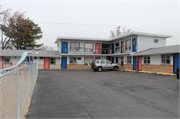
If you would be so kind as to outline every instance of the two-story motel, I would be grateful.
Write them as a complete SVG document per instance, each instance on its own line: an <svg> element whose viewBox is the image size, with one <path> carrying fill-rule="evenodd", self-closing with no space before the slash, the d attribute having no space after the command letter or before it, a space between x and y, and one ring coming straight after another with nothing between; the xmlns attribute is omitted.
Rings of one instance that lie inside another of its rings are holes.
<svg viewBox="0 0 180 119"><path fill-rule="evenodd" d="M90 69L90 65L93 59L107 59L114 63L118 63L121 69L125 69L138 70L146 71L159 72L176 73L179 66L179 59L180 45L166 46L166 39L173 36L167 35L150 33L140 32L131 32L131 33L123 35L113 38L109 39L89 38L62 37L58 37L55 42L58 48L58 51L38 51L39 53L38 57L35 54L34 60L36 63L38 59L38 63L39 69ZM21 55L23 51L15 50L2 50L1 53L0 61L4 61L0 64L0 68L5 68L10 66L10 62L12 64L16 64ZM32 51L36 54L37 51Z"/></svg>

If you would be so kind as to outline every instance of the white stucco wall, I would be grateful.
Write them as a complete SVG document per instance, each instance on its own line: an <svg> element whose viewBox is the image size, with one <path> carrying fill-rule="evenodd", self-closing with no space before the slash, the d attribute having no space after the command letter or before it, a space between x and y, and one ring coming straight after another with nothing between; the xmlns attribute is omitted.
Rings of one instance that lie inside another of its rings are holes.
<svg viewBox="0 0 180 119"><path fill-rule="evenodd" d="M68 56L67 58L67 64L69 64L69 62L70 58Z"/></svg>
<svg viewBox="0 0 180 119"><path fill-rule="evenodd" d="M38 57L38 64L44 64L44 56L43 59L40 59L40 57Z"/></svg>
<svg viewBox="0 0 180 119"><path fill-rule="evenodd" d="M56 59L56 65L60 64L61 60L61 58L60 60L57 56Z"/></svg>
<svg viewBox="0 0 180 119"><path fill-rule="evenodd" d="M16 57L15 59L15 57L11 57L10 60L11 63L12 61L13 65L17 64L20 59L20 57Z"/></svg>
<svg viewBox="0 0 180 119"><path fill-rule="evenodd" d="M81 57L81 60L79 60L77 59L77 64L84 64L84 57ZM78 57L77 57L78 58Z"/></svg>
<svg viewBox="0 0 180 119"><path fill-rule="evenodd" d="M137 52L147 49L153 47L157 47L166 46L166 38L153 37L147 36L138 36L137 41ZM158 39L160 41L158 43L154 43L154 39Z"/></svg>
<svg viewBox="0 0 180 119"><path fill-rule="evenodd" d="M150 58L151 62L150 60L150 64L155 65L161 65L161 55L151 55ZM143 62L144 64L144 60L143 58Z"/></svg>
<svg viewBox="0 0 180 119"><path fill-rule="evenodd" d="M150 55L150 64L153 65L161 65L161 54L157 54L159 55ZM173 56L171 56L170 63L171 61L170 65L173 65ZM142 59L142 64L144 64L144 56Z"/></svg>
<svg viewBox="0 0 180 119"><path fill-rule="evenodd" d="M100 59L106 59L106 57L100 57Z"/></svg>
<svg viewBox="0 0 180 119"><path fill-rule="evenodd" d="M124 56L124 60L123 63L126 64L127 64L127 56Z"/></svg>

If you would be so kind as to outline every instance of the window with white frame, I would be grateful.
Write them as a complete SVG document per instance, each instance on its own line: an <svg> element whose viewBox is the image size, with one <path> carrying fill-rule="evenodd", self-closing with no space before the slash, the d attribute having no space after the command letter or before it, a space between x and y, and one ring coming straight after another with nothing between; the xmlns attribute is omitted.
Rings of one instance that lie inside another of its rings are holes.
<svg viewBox="0 0 180 119"><path fill-rule="evenodd" d="M85 60L84 65L86 66L90 66L93 60L93 58L91 57L87 57L83 60Z"/></svg>
<svg viewBox="0 0 180 119"><path fill-rule="evenodd" d="M131 49L131 40L126 40L125 43L125 49L126 51L130 51Z"/></svg>
<svg viewBox="0 0 180 119"><path fill-rule="evenodd" d="M77 64L77 60L76 57L70 57L69 64Z"/></svg>
<svg viewBox="0 0 180 119"><path fill-rule="evenodd" d="M50 64L56 64L56 58L50 58Z"/></svg>
<svg viewBox="0 0 180 119"><path fill-rule="evenodd" d="M150 64L150 56L144 56L144 64Z"/></svg>
<svg viewBox="0 0 180 119"><path fill-rule="evenodd" d="M170 63L170 55L163 55L162 54L161 59L162 64L167 65L171 64Z"/></svg>
<svg viewBox="0 0 180 119"><path fill-rule="evenodd" d="M78 43L71 42L70 45L70 52L79 52L80 47L80 43L76 42Z"/></svg>
<svg viewBox="0 0 180 119"><path fill-rule="evenodd" d="M93 52L94 44L92 43L85 43L85 52Z"/></svg>
<svg viewBox="0 0 180 119"><path fill-rule="evenodd" d="M131 64L131 56L127 56L127 64Z"/></svg>
<svg viewBox="0 0 180 119"><path fill-rule="evenodd" d="M10 57L3 57L3 60L4 64L9 64L10 62Z"/></svg>

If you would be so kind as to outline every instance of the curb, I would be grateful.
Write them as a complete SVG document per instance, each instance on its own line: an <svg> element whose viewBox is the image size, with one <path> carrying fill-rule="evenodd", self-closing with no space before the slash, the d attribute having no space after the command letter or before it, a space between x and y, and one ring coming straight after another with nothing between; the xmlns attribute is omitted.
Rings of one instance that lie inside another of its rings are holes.
<svg viewBox="0 0 180 119"><path fill-rule="evenodd" d="M120 71L128 71L133 72L146 73L152 73L154 72L147 71L143 71L131 70L125 69L127 70L123 69L117 69ZM177 74L170 73L156 72L155 74L168 75L175 76Z"/></svg>
<svg viewBox="0 0 180 119"><path fill-rule="evenodd" d="M171 75L175 76L176 74L169 73L157 72L157 74L167 75Z"/></svg>

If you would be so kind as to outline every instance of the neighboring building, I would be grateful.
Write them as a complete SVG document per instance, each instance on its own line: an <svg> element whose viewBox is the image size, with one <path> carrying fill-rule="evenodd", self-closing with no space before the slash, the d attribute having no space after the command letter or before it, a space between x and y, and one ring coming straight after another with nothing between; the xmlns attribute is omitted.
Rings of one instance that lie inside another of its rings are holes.
<svg viewBox="0 0 180 119"><path fill-rule="evenodd" d="M173 36L167 35L158 34L139 32L133 32L128 34L116 37L111 39L85 38L63 37L58 37L55 42L58 47L58 51L38 51L40 59L38 59L39 68L42 69L90 69L90 65L93 59L107 59L114 63L118 63L122 69L126 69L141 70L146 71L161 72L176 73L176 70L179 65L179 59L180 45L166 46L166 39ZM17 55L18 53L8 54L5 52L12 52L9 50L4 50L1 55L0 62L3 58L5 64L8 60L6 56L16 57L16 56L20 57L23 51L12 51L13 52L22 52ZM11 61L15 62L15 59L11 59ZM4 63L3 67L6 68ZM35 51L34 52L35 55Z"/></svg>
<svg viewBox="0 0 180 119"><path fill-rule="evenodd" d="M38 68L41 69L60 69L60 55L59 51L32 51L34 55L34 56L27 57L26 59L27 60L22 63L22 66L26 64L28 64L29 59L32 60L34 60L34 62L37 62L37 59L36 52L40 53L38 55ZM0 62L1 66L0 68L6 68L10 67L14 65L19 61L21 56L25 50L3 50L1 51L0 52ZM1 62L2 61L4 62Z"/></svg>

